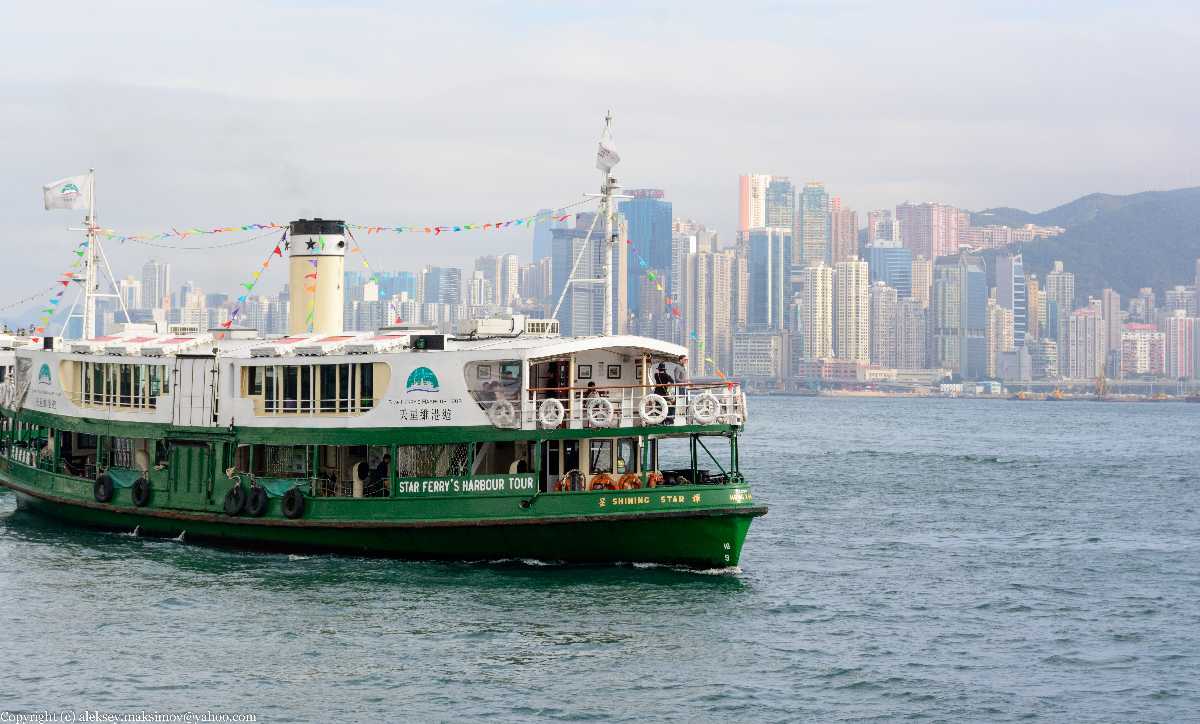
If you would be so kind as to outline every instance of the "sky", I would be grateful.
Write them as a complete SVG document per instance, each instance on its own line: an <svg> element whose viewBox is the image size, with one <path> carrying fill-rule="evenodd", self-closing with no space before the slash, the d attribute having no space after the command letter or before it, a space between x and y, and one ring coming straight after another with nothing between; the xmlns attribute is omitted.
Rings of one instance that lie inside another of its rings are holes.
<svg viewBox="0 0 1200 724"><path fill-rule="evenodd" d="M1092 192L1124 193L1200 185L1200 94L1195 93L1200 4L1162 2L708 2L570 3L544 2L82 2L0 3L0 204L11 227L1 243L0 306L50 285L70 261L79 214L41 210L41 184L95 167L99 223L127 233L272 222L316 216L372 225L463 224L510 218L577 201L600 186L594 151L606 111L612 109L623 186L664 188L676 215L707 223L731 240L737 219L737 174L755 172L821 181L860 215L908 200L934 200L974 209L1005 205L1040 211ZM232 247L183 250L109 244L116 276L135 275L151 256L171 262L176 284L191 279L207 292L232 292L271 250L267 240ZM428 263L470 266L475 255L513 251L527 258L531 234L522 230L437 237L387 234L360 239L374 268L415 270Z"/></svg>

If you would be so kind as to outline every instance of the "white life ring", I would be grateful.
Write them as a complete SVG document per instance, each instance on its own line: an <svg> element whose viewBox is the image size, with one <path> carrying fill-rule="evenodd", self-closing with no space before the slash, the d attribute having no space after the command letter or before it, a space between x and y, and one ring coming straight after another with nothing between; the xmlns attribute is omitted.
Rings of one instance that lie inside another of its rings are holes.
<svg viewBox="0 0 1200 724"><path fill-rule="evenodd" d="M650 393L642 398L639 404L639 413L643 422L649 424L659 424L665 420L669 411L669 404L663 396L656 393Z"/></svg>
<svg viewBox="0 0 1200 724"><path fill-rule="evenodd" d="M508 427L513 425L516 420L516 411L512 402L507 400L500 400L493 403L489 411L489 416L493 424L500 427Z"/></svg>
<svg viewBox="0 0 1200 724"><path fill-rule="evenodd" d="M720 402L716 396L710 392L706 391L692 401L691 406L691 416L698 424L710 424L715 421L719 413L721 407Z"/></svg>
<svg viewBox="0 0 1200 724"><path fill-rule="evenodd" d="M565 416L565 409L561 401L556 398L548 398L543 400L539 408L538 416L539 420L543 427L548 428L557 428L562 422Z"/></svg>
<svg viewBox="0 0 1200 724"><path fill-rule="evenodd" d="M615 408L611 400L605 397L592 397L587 400L586 407L587 416L592 425L596 427L607 427L613 423L615 415Z"/></svg>

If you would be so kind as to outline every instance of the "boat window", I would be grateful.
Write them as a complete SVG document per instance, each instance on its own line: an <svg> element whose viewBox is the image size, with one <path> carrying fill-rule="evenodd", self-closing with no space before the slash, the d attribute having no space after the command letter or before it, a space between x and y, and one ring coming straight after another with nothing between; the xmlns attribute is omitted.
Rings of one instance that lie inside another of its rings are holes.
<svg viewBox="0 0 1200 724"><path fill-rule="evenodd" d="M318 450L318 477L315 487L315 494L324 497L386 497L390 495L390 486L392 463L390 452L386 446L320 446Z"/></svg>
<svg viewBox="0 0 1200 724"><path fill-rule="evenodd" d="M166 366L155 364L64 361L62 375L64 390L74 404L87 407L101 407L122 410L149 410L156 409L159 396L168 392Z"/></svg>
<svg viewBox="0 0 1200 724"><path fill-rule="evenodd" d="M613 470L613 462L612 458L613 446L613 441L609 439L597 440L590 440L589 470L591 474L604 473L611 473Z"/></svg>
<svg viewBox="0 0 1200 724"><path fill-rule="evenodd" d="M241 381L241 395L254 400L256 414L360 414L375 408L377 399L376 388L386 389L389 374L385 363L343 363L339 364L243 366Z"/></svg>
<svg viewBox="0 0 1200 724"><path fill-rule="evenodd" d="M397 478L405 478L461 477L467 475L469 451L469 445L464 443L441 445L414 445L397 447L395 463Z"/></svg>
<svg viewBox="0 0 1200 724"><path fill-rule="evenodd" d="M472 469L472 475L511 475L531 472L533 454L532 443L525 441L496 441L498 442L475 443L474 459Z"/></svg>
<svg viewBox="0 0 1200 724"><path fill-rule="evenodd" d="M303 445L277 446L256 444L252 446L250 453L249 471L255 476L273 478L310 478L310 447Z"/></svg>
<svg viewBox="0 0 1200 724"><path fill-rule="evenodd" d="M618 440L617 457L615 469L616 473L621 474L637 471L636 460L637 438L622 438Z"/></svg>
<svg viewBox="0 0 1200 724"><path fill-rule="evenodd" d="M520 396L523 364L520 360L490 360L470 362L465 366L465 373L468 389L474 400L482 404L498 400L518 400Z"/></svg>

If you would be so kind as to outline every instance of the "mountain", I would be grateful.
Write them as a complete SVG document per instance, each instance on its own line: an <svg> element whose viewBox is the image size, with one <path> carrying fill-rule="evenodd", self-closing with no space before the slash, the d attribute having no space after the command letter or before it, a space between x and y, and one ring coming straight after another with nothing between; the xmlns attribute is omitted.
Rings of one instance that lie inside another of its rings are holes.
<svg viewBox="0 0 1200 724"><path fill-rule="evenodd" d="M1028 223L1066 227L1066 232L1057 237L1025 243L1021 249L1027 271L1037 273L1042 279L1055 260L1063 260L1066 270L1075 273L1077 305L1085 303L1089 295L1098 297L1105 287L1113 288L1125 298L1132 296L1142 287L1153 287L1161 298L1162 291L1175 285L1195 283L1196 263L1200 255L1200 186L1166 191L1152 191L1123 196L1096 193L1038 214L1010 208L987 209L972 214L972 224L1005 224L1019 227Z"/></svg>

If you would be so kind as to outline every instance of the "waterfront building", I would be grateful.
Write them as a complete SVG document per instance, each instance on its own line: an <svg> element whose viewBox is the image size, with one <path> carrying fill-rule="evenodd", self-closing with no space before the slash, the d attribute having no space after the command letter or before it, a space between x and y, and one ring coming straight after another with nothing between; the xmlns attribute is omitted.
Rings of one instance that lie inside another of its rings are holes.
<svg viewBox="0 0 1200 724"><path fill-rule="evenodd" d="M666 276L670 274L672 267L672 230L673 222L672 203L664 199L665 193L660 189L633 189L624 192L633 198L620 201L617 208L627 224L628 236L621 236L622 240L628 240L633 248L629 249L626 265L630 268L639 268L634 249L644 258L649 266ZM639 274L628 275L625 294L633 313L640 311L639 303L641 297L639 287L645 285L645 275ZM599 239L603 236L601 219L592 238ZM663 280L665 287L670 288L668 280ZM584 226L583 233L588 229Z"/></svg>
<svg viewBox="0 0 1200 724"><path fill-rule="evenodd" d="M1052 336L1058 342L1060 374L1069 375L1070 348L1067 343L1066 334L1070 311L1075 308L1075 279L1073 273L1065 271L1063 262L1056 260L1051 271L1046 275L1045 286L1047 309L1047 324L1045 334Z"/></svg>
<svg viewBox="0 0 1200 724"><path fill-rule="evenodd" d="M733 326L735 330L748 328L750 324L750 257L748 240L743 240L738 242L734 251L732 279L731 318Z"/></svg>
<svg viewBox="0 0 1200 724"><path fill-rule="evenodd" d="M933 356L932 363L949 369L967 379L981 379L987 374L987 307L988 291L986 270L978 258L965 254L952 257L943 257L935 261L933 275L933 291L930 305L932 326Z"/></svg>
<svg viewBox="0 0 1200 724"><path fill-rule="evenodd" d="M791 232L784 229L761 228L748 230L749 264L749 327L759 330L783 330L787 328L787 312L791 299L791 252L793 247Z"/></svg>
<svg viewBox="0 0 1200 724"><path fill-rule="evenodd" d="M869 318L870 364L891 369L897 367L897 341L896 328L899 299L897 290L881 281L877 281L869 285Z"/></svg>
<svg viewBox="0 0 1200 724"><path fill-rule="evenodd" d="M1033 379L1053 379L1059 377L1057 342L1050 338L1043 337L1030 340L1027 345L1031 360Z"/></svg>
<svg viewBox="0 0 1200 724"><path fill-rule="evenodd" d="M769 331L742 331L734 334L733 345L733 363L732 368L733 376L739 379L762 381L779 379L784 375L785 333Z"/></svg>
<svg viewBox="0 0 1200 724"><path fill-rule="evenodd" d="M917 255L912 258L911 287L912 297L918 300L924 308L929 308L933 279L933 264L927 257Z"/></svg>
<svg viewBox="0 0 1200 724"><path fill-rule="evenodd" d="M1013 352L1015 348L1014 331L1014 311L1004 306L996 299L987 299L987 337L988 349L987 376L993 378L999 377L1000 360L1003 354Z"/></svg>
<svg viewBox="0 0 1200 724"><path fill-rule="evenodd" d="M697 376L712 373L713 365L705 363L705 358L711 358L718 369L728 369L731 365L733 328L731 323L730 304L733 269L733 255L726 252L716 253L701 252L688 255L681 266L681 293L679 301L682 309L683 344L689 348L690 375Z"/></svg>
<svg viewBox="0 0 1200 724"><path fill-rule="evenodd" d="M869 276L866 262L853 258L839 263L834 267L834 357L870 362Z"/></svg>
<svg viewBox="0 0 1200 724"><path fill-rule="evenodd" d="M1090 379L1105 376L1107 354L1106 331L1098 304L1076 310L1067 319L1067 356L1068 360L1067 377L1074 379Z"/></svg>
<svg viewBox="0 0 1200 724"><path fill-rule="evenodd" d="M1123 315L1121 307L1121 296L1111 288L1106 288L1102 291L1101 300L1101 311L1104 321L1106 332L1107 353L1111 356L1115 353L1119 356L1122 348L1122 337Z"/></svg>
<svg viewBox="0 0 1200 724"><path fill-rule="evenodd" d="M823 262L830 263L829 245L830 240L829 196L823 183L818 182L808 182L804 187L800 195L797 229L792 252L794 258L800 267Z"/></svg>
<svg viewBox="0 0 1200 724"><path fill-rule="evenodd" d="M1026 282L1022 256L1018 254L996 257L997 304L1011 312L1011 329L1004 333L1012 339L1012 345L1023 348L1028 327L1028 306Z"/></svg>
<svg viewBox="0 0 1200 724"><path fill-rule="evenodd" d="M1197 377L1198 362L1197 358L1200 351L1197 347L1197 336L1200 332L1200 319L1187 316L1184 310L1175 310L1160 319L1160 329L1164 332L1166 348L1166 376L1172 379L1193 379Z"/></svg>
<svg viewBox="0 0 1200 724"><path fill-rule="evenodd" d="M1036 339L1042 337L1044 333L1046 320L1045 295L1040 286L1040 282L1035 274L1029 274L1026 278L1027 312L1027 336Z"/></svg>
<svg viewBox="0 0 1200 724"><path fill-rule="evenodd" d="M1166 373L1166 336L1153 325L1141 323L1129 323L1124 325L1120 345L1120 377L1146 376L1151 377L1163 377Z"/></svg>
<svg viewBox="0 0 1200 724"><path fill-rule="evenodd" d="M897 206L895 218L898 223L902 241L913 253L935 261L939 257L958 254L960 228L965 228L967 224L967 213L952 206L936 203L918 203L906 202Z"/></svg>
<svg viewBox="0 0 1200 724"><path fill-rule="evenodd" d="M852 210L842 208L841 197L833 196L829 198L830 250L830 264L835 266L839 263L858 256L858 230L856 213Z"/></svg>
<svg viewBox="0 0 1200 724"><path fill-rule="evenodd" d="M913 296L913 259L911 250L889 240L882 240L867 247L867 255L870 283L882 282L895 289L900 299Z"/></svg>
<svg viewBox="0 0 1200 724"><path fill-rule="evenodd" d="M773 177L768 174L744 174L739 176L739 218L738 229L739 239L745 238L745 234L751 229L766 226L766 197L767 189Z"/></svg>
<svg viewBox="0 0 1200 724"><path fill-rule="evenodd" d="M833 357L833 322L834 314L833 295L834 279L833 269L823 263L804 268L801 273L800 294L797 301L797 320L796 329L798 357L803 358Z"/></svg>
<svg viewBox="0 0 1200 724"><path fill-rule="evenodd" d="M898 369L925 369L928 365L928 327L926 307L916 298L899 299L896 310L894 337L895 343L895 357L894 366Z"/></svg>

